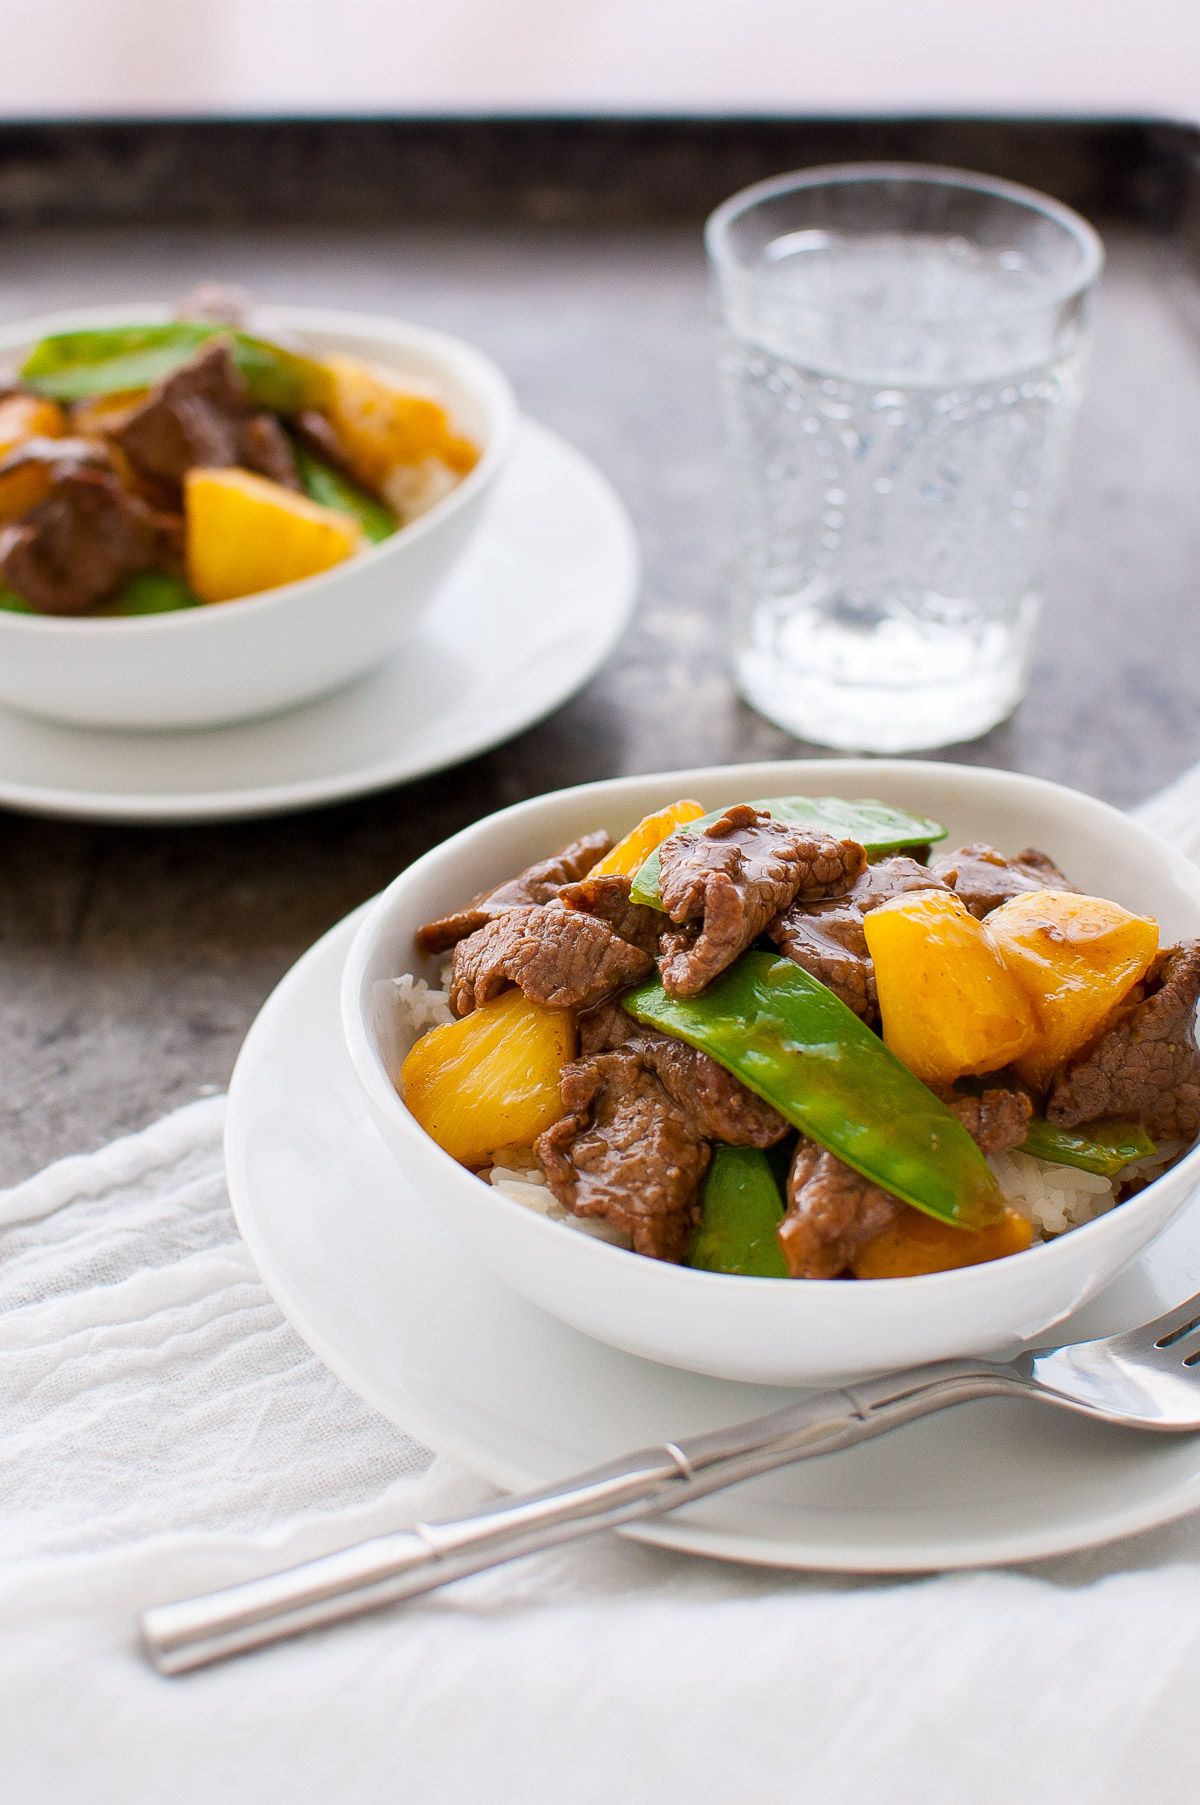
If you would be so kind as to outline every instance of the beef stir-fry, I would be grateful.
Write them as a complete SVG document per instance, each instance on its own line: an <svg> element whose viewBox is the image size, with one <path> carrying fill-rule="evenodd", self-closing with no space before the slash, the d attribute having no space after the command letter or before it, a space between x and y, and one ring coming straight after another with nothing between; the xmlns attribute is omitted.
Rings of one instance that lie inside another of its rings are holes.
<svg viewBox="0 0 1200 1805"><path fill-rule="evenodd" d="M1082 894L1044 853L1030 847L1011 857L981 842L929 858L944 829L876 803L787 796L710 812L687 800L649 817L616 846L600 831L576 841L419 931L420 951L449 956L443 977L453 1018L418 1036L401 1069L400 1084L415 1119L463 1163L550 1215L581 1224L650 1257L721 1272L806 1279L906 1277L1002 1257L1081 1224L1133 1194L1179 1158L1200 1132L1200 1056L1195 1037L1200 941L1160 948L1156 923L1104 898Z"/></svg>
<svg viewBox="0 0 1200 1805"><path fill-rule="evenodd" d="M209 285L190 296L176 322L61 333L40 342L0 390L0 608L59 616L157 613L232 600L322 573L388 536L446 495L477 460L476 448L455 433L444 406L384 373L345 355L320 360L247 330L248 297Z"/></svg>

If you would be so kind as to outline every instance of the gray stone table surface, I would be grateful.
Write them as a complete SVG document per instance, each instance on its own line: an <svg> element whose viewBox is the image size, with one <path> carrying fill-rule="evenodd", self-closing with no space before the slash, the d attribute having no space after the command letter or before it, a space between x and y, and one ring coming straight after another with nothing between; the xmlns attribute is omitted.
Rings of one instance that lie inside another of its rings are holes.
<svg viewBox="0 0 1200 1805"><path fill-rule="evenodd" d="M564 783L672 766L814 753L753 714L734 697L727 672L723 616L729 533L712 390L704 266L696 229L287 228L7 232L0 258L0 320L105 300L180 296L198 278L240 280L264 298L394 312L471 337L505 366L526 409L573 439L610 476L630 506L642 543L646 576L637 619L607 664L575 700L511 743L455 771L341 807L259 823L147 829L42 821L0 811L0 1184L17 1180L58 1155L95 1146L227 1081L239 1043L268 990L316 937L426 848L492 808ZM1200 637L1194 623L1200 568L1200 321L1194 279L1173 242L1124 226L1106 231L1110 261L1099 298L1096 347L1029 695L1012 719L976 744L941 755L1048 776L1130 805L1200 757Z"/></svg>

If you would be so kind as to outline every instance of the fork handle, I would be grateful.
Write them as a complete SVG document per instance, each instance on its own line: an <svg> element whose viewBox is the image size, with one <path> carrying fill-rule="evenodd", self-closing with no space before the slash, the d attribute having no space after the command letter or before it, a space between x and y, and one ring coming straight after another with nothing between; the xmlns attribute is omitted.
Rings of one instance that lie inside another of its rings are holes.
<svg viewBox="0 0 1200 1805"><path fill-rule="evenodd" d="M475 1572L606 1529L671 1510L769 1470L848 1447L968 1399L1024 1387L1013 1369L981 1363L946 1362L835 1391L818 1394L745 1424L638 1451L541 1490L520 1494L470 1517L383 1535L285 1570L191 1599L149 1607L138 1620L146 1649L157 1670L171 1676L426 1592Z"/></svg>

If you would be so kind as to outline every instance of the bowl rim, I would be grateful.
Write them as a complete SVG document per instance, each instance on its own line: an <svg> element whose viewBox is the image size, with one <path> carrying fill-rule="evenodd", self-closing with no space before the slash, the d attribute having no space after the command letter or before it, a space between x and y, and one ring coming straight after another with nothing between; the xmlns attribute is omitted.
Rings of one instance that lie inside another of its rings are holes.
<svg viewBox="0 0 1200 1805"><path fill-rule="evenodd" d="M419 1126L390 1081L361 1002L365 973L381 930L408 885L431 872L451 848L462 849L503 821L524 816L542 806L643 784L701 785L745 770L749 785L758 787L753 773L772 771L812 772L816 782L825 774L915 773L983 788L1011 786L1091 814L1098 824L1116 825L1160 859L1165 852L1172 875L1200 906L1200 869L1154 832L1112 805L1050 780L998 768L929 760L832 758L811 760L768 760L608 778L545 792L488 814L435 846L407 867L371 902L347 953L339 992L343 1036L357 1081L371 1102L413 1146L419 1158L432 1158L453 1188L467 1180L473 1189L459 1193L470 1204L481 1205L480 1186L521 1233L540 1236L565 1257L592 1261L598 1276L607 1270L630 1276L629 1251L582 1233L563 1233L568 1227L520 1204L462 1167ZM1030 1261L1073 1263L1085 1247L1102 1243L1119 1213L1148 1210L1160 1184L1183 1173L1200 1183L1200 1138L1169 1171L1126 1202L1060 1236L999 1260L941 1272L872 1281L864 1289L869 1296L883 1287L893 1299L915 1286L925 1298L936 1283L943 1293L996 1282L997 1269L1025 1273ZM814 1285L827 1297L832 1287L845 1288L843 1279L805 1280L716 1273L634 1256L647 1271L643 1281L699 1294L718 1285L728 1297L732 1286L755 1286L755 1295L794 1293L811 1298Z"/></svg>
<svg viewBox="0 0 1200 1805"><path fill-rule="evenodd" d="M518 406L510 381L492 359L465 339L396 317L271 303L261 307L264 331L271 321L290 331L392 339L398 347L410 346L438 360L483 403L489 418L489 436L477 463L450 492L409 525L331 569L237 600L236 620L285 609L293 600L346 580L347 574L380 566L436 531L492 483L512 447L518 419ZM0 633L28 638L102 634L106 642L119 637L212 632L214 622L228 619L225 604L201 606L145 616L57 616L0 609ZM55 332L113 325L168 322L175 310L163 301L113 304L60 311L0 325L0 353L19 349Z"/></svg>

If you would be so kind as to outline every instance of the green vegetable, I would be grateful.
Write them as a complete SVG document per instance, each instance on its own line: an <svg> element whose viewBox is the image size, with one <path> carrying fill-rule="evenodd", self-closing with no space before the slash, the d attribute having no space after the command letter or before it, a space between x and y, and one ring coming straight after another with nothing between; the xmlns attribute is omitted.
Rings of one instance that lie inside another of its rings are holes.
<svg viewBox="0 0 1200 1805"><path fill-rule="evenodd" d="M63 333L46 338L36 346L19 373L39 393L64 401L149 386L185 361L218 328L175 321L167 325L115 327Z"/></svg>
<svg viewBox="0 0 1200 1805"><path fill-rule="evenodd" d="M747 951L698 998L673 999L655 978L622 997L622 1005L634 1018L705 1051L778 1109L794 1125L859 1172L936 1219L977 1230L1001 1219L1000 1192L982 1153L956 1118L827 987L789 960Z"/></svg>
<svg viewBox="0 0 1200 1805"><path fill-rule="evenodd" d="M234 359L248 385L250 399L254 406L287 415L326 404L332 387L330 374L320 363L262 339L212 323L177 321L165 324L117 327L63 333L41 340L19 372L34 391L64 402L151 386L188 360L202 343L221 335L232 340Z"/></svg>
<svg viewBox="0 0 1200 1805"><path fill-rule="evenodd" d="M1036 1115L1030 1119L1026 1138L1019 1150L1045 1160L1075 1167L1107 1177L1114 1177L1130 1162L1150 1157L1155 1153L1155 1144L1141 1126L1130 1121L1104 1120L1071 1129L1055 1127Z"/></svg>
<svg viewBox="0 0 1200 1805"><path fill-rule="evenodd" d="M394 534L398 524L391 512L372 496L293 439L293 448L300 480L308 497L323 506L351 514L358 520L367 539L372 543L378 543Z"/></svg>
<svg viewBox="0 0 1200 1805"><path fill-rule="evenodd" d="M326 407L332 394L332 376L323 364L273 343L241 332L233 333L235 361L247 383L251 402L258 407L286 415Z"/></svg>
<svg viewBox="0 0 1200 1805"><path fill-rule="evenodd" d="M767 1155L756 1148L716 1146L705 1184L702 1217L686 1262L690 1267L717 1272L784 1278L790 1276L775 1233L784 1213L783 1201Z"/></svg>
<svg viewBox="0 0 1200 1805"><path fill-rule="evenodd" d="M129 580L119 595L89 611L105 619L136 614L173 614L180 608L198 608L200 601L191 592L181 576L171 576L170 570L145 570ZM37 610L10 588L0 588L0 608L7 608L10 614L36 614Z"/></svg>
<svg viewBox="0 0 1200 1805"><path fill-rule="evenodd" d="M125 617L151 615L200 606L198 598L191 592L183 578L161 570L147 570L132 578L118 595L90 612L98 617ZM31 614L39 612L13 591L0 587L0 610Z"/></svg>
<svg viewBox="0 0 1200 1805"><path fill-rule="evenodd" d="M197 607L202 605L182 577L160 570L146 570L133 577L116 597L98 607L94 612L100 617L130 617L151 615Z"/></svg>
<svg viewBox="0 0 1200 1805"><path fill-rule="evenodd" d="M853 838L863 845L870 859L907 847L922 846L945 839L947 830L936 822L905 813L873 800L847 801L839 798L794 796L759 800L750 805L770 812L776 819L815 825L842 838ZM659 887L661 846L652 853L637 872L632 885L632 900L662 909ZM718 819L725 811L723 807L685 825L680 831L696 831Z"/></svg>

